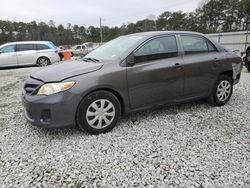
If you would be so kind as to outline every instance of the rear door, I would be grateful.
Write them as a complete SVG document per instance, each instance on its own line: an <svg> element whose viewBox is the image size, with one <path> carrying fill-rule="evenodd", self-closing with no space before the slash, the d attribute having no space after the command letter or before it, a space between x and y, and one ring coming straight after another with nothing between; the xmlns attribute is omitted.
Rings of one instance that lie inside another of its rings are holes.
<svg viewBox="0 0 250 188"><path fill-rule="evenodd" d="M209 40L204 37L196 35L180 35L180 40L183 48L184 56L183 55L184 63L183 68L185 73L184 92L184 97L188 98L208 96L209 95L214 83L217 78L219 67L219 63L222 59L222 57L216 48Z"/></svg>
<svg viewBox="0 0 250 188"><path fill-rule="evenodd" d="M6 46L1 48L0 51L0 67L3 66L16 66L17 64L17 63L16 46L14 45L8 45Z"/></svg>
<svg viewBox="0 0 250 188"><path fill-rule="evenodd" d="M129 92L130 101L130 105L132 109L140 108L153 105L162 104L170 101L177 100L182 97L183 91L183 80L184 74L183 70L181 66L183 60L178 53L178 47L177 42L175 36L161 36L150 40L134 52L135 65L127 68L127 77Z"/></svg>
<svg viewBox="0 0 250 188"><path fill-rule="evenodd" d="M18 64L21 65L36 64L37 58L36 45L34 44L28 43L26 44L17 44L17 56Z"/></svg>

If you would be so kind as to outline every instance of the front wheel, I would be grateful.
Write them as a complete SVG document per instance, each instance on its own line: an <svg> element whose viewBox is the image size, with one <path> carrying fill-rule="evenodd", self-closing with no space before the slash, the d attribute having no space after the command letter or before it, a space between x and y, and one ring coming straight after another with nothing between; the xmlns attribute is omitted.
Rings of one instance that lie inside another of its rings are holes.
<svg viewBox="0 0 250 188"><path fill-rule="evenodd" d="M106 91L97 91L95 92L90 94L82 100L78 108L77 113L76 120L79 127L83 130L89 132L87 133L95 134L104 133L109 131L112 130L117 123L120 117L121 113L121 108L119 100L111 93Z"/></svg>
<svg viewBox="0 0 250 188"><path fill-rule="evenodd" d="M208 102L212 105L216 106L220 106L224 105L230 100L233 90L233 82L231 78L229 76L225 75L220 75L220 76L215 84L215 85L211 94L208 99Z"/></svg>

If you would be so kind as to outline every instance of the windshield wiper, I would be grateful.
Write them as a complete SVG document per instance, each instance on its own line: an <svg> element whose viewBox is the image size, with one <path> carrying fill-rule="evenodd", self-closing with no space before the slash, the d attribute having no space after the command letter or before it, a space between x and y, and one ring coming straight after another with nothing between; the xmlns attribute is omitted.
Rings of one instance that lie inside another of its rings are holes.
<svg viewBox="0 0 250 188"><path fill-rule="evenodd" d="M100 60L93 58L83 58L84 61L91 61L97 63L95 62L100 62Z"/></svg>

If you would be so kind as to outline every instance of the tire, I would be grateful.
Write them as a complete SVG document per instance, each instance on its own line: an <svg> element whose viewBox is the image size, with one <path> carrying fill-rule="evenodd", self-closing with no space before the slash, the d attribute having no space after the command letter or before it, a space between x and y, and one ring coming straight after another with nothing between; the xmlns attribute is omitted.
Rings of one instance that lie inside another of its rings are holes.
<svg viewBox="0 0 250 188"><path fill-rule="evenodd" d="M79 128L91 134L98 134L107 132L113 129L117 123L121 115L121 106L119 101L112 93L105 91L97 91L90 94L81 101L78 107L78 109L76 115L76 121Z"/></svg>
<svg viewBox="0 0 250 188"><path fill-rule="evenodd" d="M248 72L250 72L250 64L247 68Z"/></svg>
<svg viewBox="0 0 250 188"><path fill-rule="evenodd" d="M43 67L48 66L50 64L50 60L46 57L40 57L39 59L38 57L37 64L38 66Z"/></svg>
<svg viewBox="0 0 250 188"><path fill-rule="evenodd" d="M208 99L208 101L211 105L216 106L221 106L226 104L230 99L232 95L233 91L233 82L231 78L229 76L225 75L220 75L214 86L213 90L211 94ZM222 91L219 91L220 90Z"/></svg>

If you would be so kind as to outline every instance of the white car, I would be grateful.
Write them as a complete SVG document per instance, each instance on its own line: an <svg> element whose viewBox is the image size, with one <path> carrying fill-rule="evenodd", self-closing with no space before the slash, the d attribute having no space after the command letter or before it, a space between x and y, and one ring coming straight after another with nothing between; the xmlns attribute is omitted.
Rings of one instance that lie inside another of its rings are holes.
<svg viewBox="0 0 250 188"><path fill-rule="evenodd" d="M58 50L52 42L46 41L27 41L25 42L15 42L7 43L3 45L0 46L0 67L18 66L29 65L33 65L46 66L52 63L60 61L60 58L58 54Z"/></svg>
<svg viewBox="0 0 250 188"><path fill-rule="evenodd" d="M70 49L72 56L86 55L87 53L87 49L85 45L76 45L74 46Z"/></svg>
<svg viewBox="0 0 250 188"><path fill-rule="evenodd" d="M71 51L72 56L85 55L97 48L98 46L97 44L90 42L86 42L88 43L84 43L81 45L76 45L72 47L70 51Z"/></svg>

